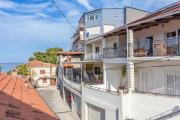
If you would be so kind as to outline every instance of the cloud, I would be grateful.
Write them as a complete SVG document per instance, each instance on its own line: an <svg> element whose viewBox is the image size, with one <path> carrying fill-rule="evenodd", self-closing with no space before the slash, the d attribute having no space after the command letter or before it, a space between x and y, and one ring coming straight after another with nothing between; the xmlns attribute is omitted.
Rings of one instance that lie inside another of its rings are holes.
<svg viewBox="0 0 180 120"><path fill-rule="evenodd" d="M0 54L0 62L22 62L26 60L31 56L33 52L39 50L41 51L47 49L45 48L54 47L63 47L67 49L70 48L70 36L73 32L71 28L67 23L66 25L66 21L60 19L55 21L52 21L36 17L33 15L23 15L11 15L7 16L2 16L0 20L0 32L4 34L0 34L1 47ZM44 15L38 14L42 17Z"/></svg>
<svg viewBox="0 0 180 120"><path fill-rule="evenodd" d="M0 17L9 16L11 16L9 14L5 12L0 10Z"/></svg>
<svg viewBox="0 0 180 120"><path fill-rule="evenodd" d="M7 0L0 0L0 9L7 10L20 13L30 13L32 14L36 12L41 12L47 8L49 7L50 3L48 2L34 4L20 3L15 2Z"/></svg>
<svg viewBox="0 0 180 120"><path fill-rule="evenodd" d="M87 9L89 10L93 10L94 8L95 7L91 6L89 1L87 0L76 0L79 4L83 6Z"/></svg>
<svg viewBox="0 0 180 120"><path fill-rule="evenodd" d="M0 8L8 9L6 8L10 9L8 8L13 8L17 5L15 3L8 0L0 0Z"/></svg>
<svg viewBox="0 0 180 120"><path fill-rule="evenodd" d="M70 10L67 14L67 16L72 17L80 15L80 13L77 9L74 9Z"/></svg>

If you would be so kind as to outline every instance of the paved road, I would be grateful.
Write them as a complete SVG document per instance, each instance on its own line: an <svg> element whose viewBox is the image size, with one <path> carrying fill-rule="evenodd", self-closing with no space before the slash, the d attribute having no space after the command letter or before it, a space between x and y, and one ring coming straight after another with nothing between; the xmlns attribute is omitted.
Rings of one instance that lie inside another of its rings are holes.
<svg viewBox="0 0 180 120"><path fill-rule="evenodd" d="M49 87L47 88L38 88L37 90L40 94L44 100L54 112L58 117L61 120L79 120L76 115L72 112L71 111L67 105L62 99L60 95L59 90L55 87Z"/></svg>

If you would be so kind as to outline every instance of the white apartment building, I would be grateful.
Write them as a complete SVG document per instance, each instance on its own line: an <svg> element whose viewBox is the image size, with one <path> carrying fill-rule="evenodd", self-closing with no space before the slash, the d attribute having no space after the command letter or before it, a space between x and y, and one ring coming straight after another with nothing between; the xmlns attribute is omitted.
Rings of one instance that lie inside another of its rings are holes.
<svg viewBox="0 0 180 120"><path fill-rule="evenodd" d="M55 86L56 84L56 68L57 68L55 64L47 63L46 63L36 60L32 61L30 61L27 65L30 69L30 75L32 84L38 87L40 87Z"/></svg>
<svg viewBox="0 0 180 120"><path fill-rule="evenodd" d="M180 37L180 1L140 18L139 19L114 29L114 30L101 34L85 40L85 57L83 61L79 62L73 62L73 64L80 64L81 74L80 94L81 102L81 119L84 120L168 120L179 120L180 118L180 75L180 47L179 43ZM66 62L63 64L71 64Z"/></svg>

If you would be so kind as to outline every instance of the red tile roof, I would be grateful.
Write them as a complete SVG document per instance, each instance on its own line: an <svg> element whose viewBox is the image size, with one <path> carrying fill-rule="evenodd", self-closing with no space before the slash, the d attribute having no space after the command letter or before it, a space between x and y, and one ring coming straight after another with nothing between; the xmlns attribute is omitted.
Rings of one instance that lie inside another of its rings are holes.
<svg viewBox="0 0 180 120"><path fill-rule="evenodd" d="M85 53L79 52L58 52L58 55L81 55Z"/></svg>
<svg viewBox="0 0 180 120"><path fill-rule="evenodd" d="M37 60L33 60L35 61L30 61L27 65L27 66L32 67L50 67L57 66L55 64L42 62Z"/></svg>
<svg viewBox="0 0 180 120"><path fill-rule="evenodd" d="M30 83L23 79L18 78L4 74L0 73L0 119L7 120L19 120L17 119L24 120L57 120L57 119L53 113L44 102L39 95L33 88L30 84Z"/></svg>

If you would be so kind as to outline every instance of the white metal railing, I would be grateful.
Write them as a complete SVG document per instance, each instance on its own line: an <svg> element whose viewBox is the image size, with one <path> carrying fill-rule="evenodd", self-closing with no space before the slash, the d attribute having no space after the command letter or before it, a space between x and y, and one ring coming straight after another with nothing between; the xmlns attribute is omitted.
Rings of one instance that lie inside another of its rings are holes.
<svg viewBox="0 0 180 120"><path fill-rule="evenodd" d="M74 89L80 92L81 92L81 83L79 83L72 81L68 80L64 75L64 77L63 81L69 86Z"/></svg>
<svg viewBox="0 0 180 120"><path fill-rule="evenodd" d="M103 57L103 53L95 53L93 56L93 53L89 53L87 54L86 55L86 60L101 60Z"/></svg>
<svg viewBox="0 0 180 120"><path fill-rule="evenodd" d="M95 56L95 60L101 60L103 58L103 54L101 53L96 53Z"/></svg>
<svg viewBox="0 0 180 120"><path fill-rule="evenodd" d="M92 53L88 53L87 55L86 53L86 60L93 60L93 54Z"/></svg>
<svg viewBox="0 0 180 120"><path fill-rule="evenodd" d="M108 47L103 49L103 57L106 58L111 58L126 57L127 55L127 45L119 45L117 48L113 47Z"/></svg>
<svg viewBox="0 0 180 120"><path fill-rule="evenodd" d="M141 43L140 41L135 42L133 46L136 45L136 47L134 47L134 56L138 57L142 57L147 56L145 57L154 56L179 56L180 54L180 38L171 38L169 39L165 38L167 39L157 40L153 40L153 43L149 44L148 45L144 39Z"/></svg>

